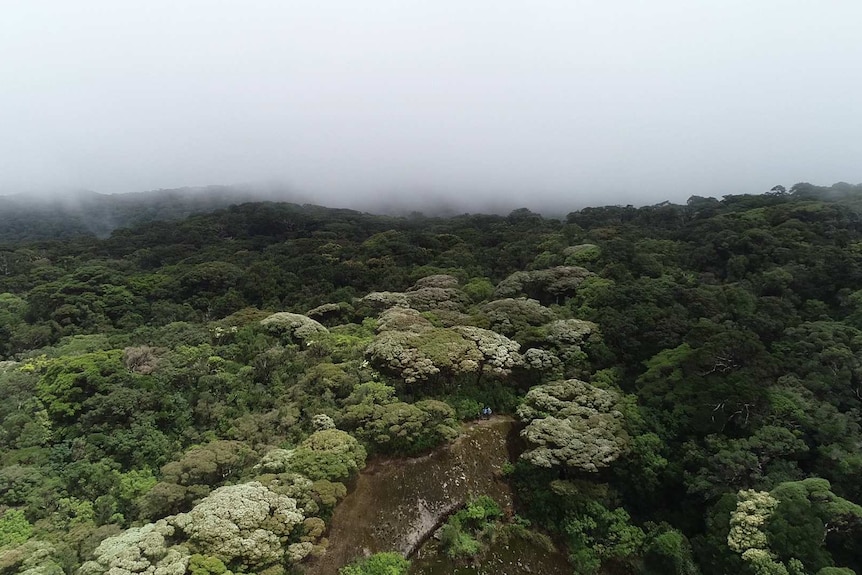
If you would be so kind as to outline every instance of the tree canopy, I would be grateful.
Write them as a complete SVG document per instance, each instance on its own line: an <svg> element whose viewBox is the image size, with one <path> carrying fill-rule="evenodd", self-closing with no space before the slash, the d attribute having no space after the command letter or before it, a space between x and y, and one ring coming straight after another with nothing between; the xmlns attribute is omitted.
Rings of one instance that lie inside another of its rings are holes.
<svg viewBox="0 0 862 575"><path fill-rule="evenodd" d="M515 492L514 502L476 542L516 532L560 546L575 573L830 574L862 573L859 539L862 511L862 187L843 184L825 188L804 183L760 195L694 196L682 205L589 207L555 219L519 209L506 216L396 217L281 203L210 204L159 204L154 214L135 214L130 204L63 219L47 212L41 230L8 216L0 235L0 553L0 575L137 573L282 575L326 553L331 518L370 458L420 457L455 440L486 406L505 417L518 416L521 435L510 437L511 461L498 474ZM405 562L387 554L346 566L348 573L404 572ZM121 214L122 230L93 226L96 214Z"/></svg>

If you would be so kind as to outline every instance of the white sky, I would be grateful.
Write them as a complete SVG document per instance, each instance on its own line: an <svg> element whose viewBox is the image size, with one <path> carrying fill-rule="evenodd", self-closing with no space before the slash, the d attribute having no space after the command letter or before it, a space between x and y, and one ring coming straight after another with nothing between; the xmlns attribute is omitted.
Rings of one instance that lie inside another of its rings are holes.
<svg viewBox="0 0 862 575"><path fill-rule="evenodd" d="M104 193L239 182L284 182L329 204L356 203L357 198L438 194L454 198L507 198L520 205L681 201L691 195L763 192L776 184L862 182L862 3L858 0L428 0L170 0L0 0L0 193L85 188Z"/></svg>

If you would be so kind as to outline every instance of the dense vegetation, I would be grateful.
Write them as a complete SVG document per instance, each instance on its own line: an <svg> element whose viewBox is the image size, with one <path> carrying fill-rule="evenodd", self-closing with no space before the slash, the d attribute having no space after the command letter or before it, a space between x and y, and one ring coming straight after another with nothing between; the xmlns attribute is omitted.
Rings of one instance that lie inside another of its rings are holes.
<svg viewBox="0 0 862 575"><path fill-rule="evenodd" d="M204 188L184 188L125 194L105 194L83 191L44 195L18 194L0 197L0 212L4 217L0 219L0 242L48 240L86 236L107 237L113 230L154 221L177 220L193 214L206 212L243 202L264 200L273 195L259 190L222 186L209 186Z"/></svg>
<svg viewBox="0 0 862 575"><path fill-rule="evenodd" d="M504 216L394 218L286 204L256 203L115 232L108 238L0 245L0 549L0 574L123 573L289 573L326 551L327 520L370 454L415 455L456 437L460 419L473 417L484 404L522 419L525 447L507 475L517 492L520 520L546 532L567 552L575 572L814 574L862 573L862 265L862 187L799 185L760 196L693 197L684 205L588 208L556 221L521 209ZM450 529L451 549L470 547L480 537L466 514ZM407 565L386 556L348 568L359 573Z"/></svg>

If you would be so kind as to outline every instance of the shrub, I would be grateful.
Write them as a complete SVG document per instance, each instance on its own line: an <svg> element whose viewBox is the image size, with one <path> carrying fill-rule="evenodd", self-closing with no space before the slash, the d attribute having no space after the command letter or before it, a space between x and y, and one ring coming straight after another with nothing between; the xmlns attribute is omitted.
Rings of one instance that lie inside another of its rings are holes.
<svg viewBox="0 0 862 575"><path fill-rule="evenodd" d="M410 562L397 553L386 552L382 553L377 553L366 558L357 560L339 570L339 575L406 575L410 566Z"/></svg>

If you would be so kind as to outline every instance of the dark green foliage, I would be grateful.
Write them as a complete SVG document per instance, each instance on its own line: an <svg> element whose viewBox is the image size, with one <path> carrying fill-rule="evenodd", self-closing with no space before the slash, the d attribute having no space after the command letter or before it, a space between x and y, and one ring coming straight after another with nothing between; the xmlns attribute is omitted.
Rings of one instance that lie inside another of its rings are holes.
<svg viewBox="0 0 862 575"><path fill-rule="evenodd" d="M766 525L770 549L775 552L779 560L788 562L792 559L800 560L812 572L834 565L835 560L829 548L835 549L840 560L848 546L852 547L862 534L862 507L835 495L828 481L817 478L809 478L799 481L782 483L770 493L780 502ZM826 546L827 536L831 539Z"/></svg>
<svg viewBox="0 0 862 575"><path fill-rule="evenodd" d="M644 547L645 573L676 575L698 575L700 571L695 563L691 547L686 537L679 531L666 524L654 525L649 525Z"/></svg>
<svg viewBox="0 0 862 575"><path fill-rule="evenodd" d="M445 401L451 405L456 411L458 418L465 420L474 419L479 416L481 409L485 406L491 407L494 413L513 413L521 400L521 395L518 390L508 386L504 386L495 381L489 379L478 382L472 381L460 381L456 391L449 395L444 396Z"/></svg>
<svg viewBox="0 0 862 575"><path fill-rule="evenodd" d="M169 223L154 221L198 211L204 197L138 213L132 198L88 215L98 219L111 211L121 223L148 221L149 225L60 242L0 244L0 505L10 523L31 525L32 537L19 549L41 549L49 540L67 572L73 572L102 539L133 523L183 511L222 484L247 481L270 453L290 454L271 475L276 483L290 468L316 480L305 498L327 518L366 457L363 449L406 456L432 449L456 435L459 419L472 419L485 404L500 414L514 413L529 390L573 377L620 397L609 410L626 442L616 458L588 473L571 465L542 470L518 461L509 477L517 491L517 511L565 547L577 572L744 574L749 567L726 543L739 489L770 491L781 502L764 528L777 561L825 574L843 565L862 573L856 507L862 500L862 218L859 186L797 186L761 196L692 197L685 205L586 208L560 221L519 209L507 216L464 215L452 218L395 218L290 204L243 204ZM392 339L384 373L365 350L382 338L378 308L360 297L381 292L409 293L418 311L401 315L429 328ZM63 221L48 209L38 231L9 216L0 238L109 232L76 215ZM326 326L303 338L271 331L260 321L279 312L306 315ZM489 329L514 340L506 369L490 369L499 350L485 331L480 354L455 326ZM445 533L456 556L468 556L480 549L484 530L459 516L460 527ZM404 364L428 368L413 352L418 346L441 371L406 382ZM220 565L201 555L193 570L217 573ZM531 402L541 420L561 407ZM341 428L317 431L321 420ZM589 418L591 405L577 411Z"/></svg>
<svg viewBox="0 0 862 575"><path fill-rule="evenodd" d="M6 216L0 227L0 242L14 242L69 238L80 236L106 237L115 229L150 222L181 219L191 214L209 211L236 203L266 196L253 191L221 186L210 186L205 188L185 188L138 193L109 195L87 192L65 193L62 198L19 195L1 197L0 208Z"/></svg>

